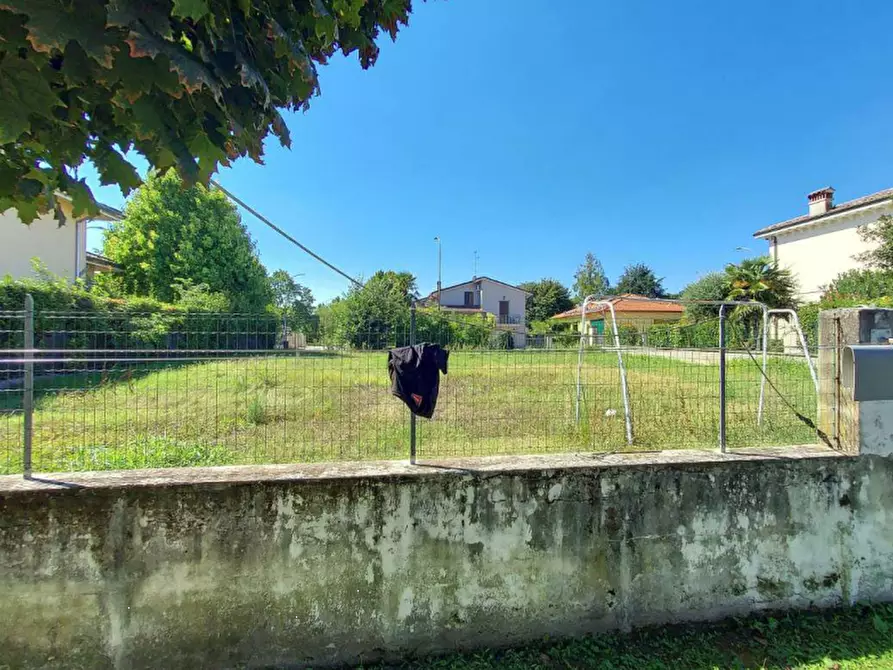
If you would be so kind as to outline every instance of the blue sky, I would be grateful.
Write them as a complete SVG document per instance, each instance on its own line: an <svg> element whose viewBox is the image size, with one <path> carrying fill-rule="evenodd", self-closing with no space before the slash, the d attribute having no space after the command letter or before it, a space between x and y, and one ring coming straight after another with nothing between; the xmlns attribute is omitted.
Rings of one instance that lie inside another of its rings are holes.
<svg viewBox="0 0 893 670"><path fill-rule="evenodd" d="M893 89L891 85L893 3L882 1L839 2L758 0L749 3L579 0L544 3L530 0L437 0L417 3L410 24L393 44L385 39L378 65L364 72L355 60L338 58L321 70L322 94L307 113L287 116L294 144L290 151L270 142L264 167L245 159L219 175L222 183L315 251L355 276L368 276L380 267L414 272L423 291L433 290L437 278L435 235L442 237L444 283L453 284L471 277L475 249L480 256L478 272L512 283L552 276L570 285L576 268L588 250L599 256L613 282L626 264L642 261L652 266L671 291L743 255L736 247L765 250L750 234L759 227L806 212L806 192L831 183L841 201L893 186ZM348 283L245 215L266 267L300 273L319 299L327 300L346 289ZM93 184L98 197L111 205L124 203L117 189Z"/></svg>

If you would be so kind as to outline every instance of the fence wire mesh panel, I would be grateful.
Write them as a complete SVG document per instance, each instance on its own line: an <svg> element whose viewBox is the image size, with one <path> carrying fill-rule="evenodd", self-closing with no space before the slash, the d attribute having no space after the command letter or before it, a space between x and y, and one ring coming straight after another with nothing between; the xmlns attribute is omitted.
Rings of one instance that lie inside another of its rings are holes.
<svg viewBox="0 0 893 670"><path fill-rule="evenodd" d="M0 454L0 472L21 472L23 451L23 395L21 386L24 374L23 354L25 321L24 312L13 312L5 311L0 313L0 442L3 450Z"/></svg>
<svg viewBox="0 0 893 670"><path fill-rule="evenodd" d="M10 474L23 471L25 361L34 361L33 470L41 472L183 466L409 458L411 418L405 404L391 395L387 367L387 350L411 343L410 320L398 326L372 323L296 349L277 317L252 315L91 314L36 311L34 319L34 353L25 352L25 312L0 312L0 471ZM642 331L620 325L616 348L612 333L526 335L524 324L499 324L480 315L460 318L434 310L418 310L414 341L440 344L450 350L448 374L442 377L435 418L417 420L416 443L419 460L471 455L589 452L718 447L720 406L718 318L690 326L671 324ZM769 351L764 378L759 328L745 320L729 319L726 338L726 435L729 448L814 443L817 399L808 364L802 354ZM627 409L633 438L630 445L626 425Z"/></svg>
<svg viewBox="0 0 893 670"><path fill-rule="evenodd" d="M116 317L43 312L37 315L35 323L33 465L35 472L179 466L406 458L409 414L389 393L385 350L408 343L408 332L393 329L353 334L352 347L282 348L280 320L270 317L221 315L179 316L139 314ZM2 354L6 379L3 389L4 472L22 471L22 352L8 347ZM9 337L19 335L21 326L7 328Z"/></svg>
<svg viewBox="0 0 893 670"><path fill-rule="evenodd" d="M717 448L719 441L720 386L718 346L691 346L704 340L704 332L712 333L710 342L718 340L718 319L691 326L671 325L656 334L620 327L619 340L626 377L633 442L627 445L624 402L618 354L611 332L584 336L569 334L540 338L529 337L525 350L452 350L449 374L442 380L438 410L433 420L420 422L418 448L421 459L448 456L589 451L593 452L682 448ZM729 447L775 446L814 443L817 400L814 383L804 356L775 351L767 355L765 385L760 342L754 340L745 324L731 321L727 336L726 379L727 443ZM576 415L578 347L582 343L579 420Z"/></svg>

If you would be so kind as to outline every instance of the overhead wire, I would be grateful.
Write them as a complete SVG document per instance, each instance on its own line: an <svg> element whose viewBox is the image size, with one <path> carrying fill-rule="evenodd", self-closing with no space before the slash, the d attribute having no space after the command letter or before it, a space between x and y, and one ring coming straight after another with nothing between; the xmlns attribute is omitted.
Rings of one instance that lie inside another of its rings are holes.
<svg viewBox="0 0 893 670"><path fill-rule="evenodd" d="M234 202L250 213L263 223L306 253L332 270L348 280L358 287L362 289L363 283L354 278L325 259L308 248L249 205L222 186L217 181L212 179L211 184L218 189Z"/></svg>

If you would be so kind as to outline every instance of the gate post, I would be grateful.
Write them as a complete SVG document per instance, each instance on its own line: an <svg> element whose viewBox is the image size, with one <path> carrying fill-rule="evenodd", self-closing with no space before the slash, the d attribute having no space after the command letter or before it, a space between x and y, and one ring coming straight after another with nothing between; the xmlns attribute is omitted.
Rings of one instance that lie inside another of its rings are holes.
<svg viewBox="0 0 893 670"><path fill-rule="evenodd" d="M23 397L22 401L23 409L23 473L26 480L32 477L33 406L34 366L33 362L34 352L34 304L32 295L28 294L25 296L24 313L24 333L23 352L24 364Z"/></svg>
<svg viewBox="0 0 893 670"><path fill-rule="evenodd" d="M410 417L410 464L416 464L416 417L415 413L411 412ZM414 300L410 308L410 324L409 343L411 347L416 344L416 305Z"/></svg>

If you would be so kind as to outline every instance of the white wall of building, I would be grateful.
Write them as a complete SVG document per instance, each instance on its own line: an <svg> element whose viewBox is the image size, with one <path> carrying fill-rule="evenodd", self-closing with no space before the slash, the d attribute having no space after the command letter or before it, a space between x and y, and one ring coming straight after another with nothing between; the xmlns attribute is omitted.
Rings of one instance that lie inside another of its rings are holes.
<svg viewBox="0 0 893 670"><path fill-rule="evenodd" d="M473 291L475 294L473 307L480 307L480 297L476 289L472 283L468 283L448 289L444 289L441 294L441 304L445 306L457 307L461 307L465 306L464 297L466 291Z"/></svg>
<svg viewBox="0 0 893 670"><path fill-rule="evenodd" d="M485 311L494 315L499 315L499 302L505 300L509 302L508 315L519 318L522 325L525 321L526 309L526 295L522 290L486 279L482 279L443 290L441 296L441 305L455 307L464 307L465 291L474 291L474 307L481 308Z"/></svg>
<svg viewBox="0 0 893 670"><path fill-rule="evenodd" d="M777 259L781 266L791 269L798 279L801 300L808 302L819 300L823 289L839 274L845 271L865 267L853 257L870 248L858 235L859 226L875 222L882 214L893 214L893 202L883 202L871 207L824 218L814 223L781 231L775 234L775 243L770 239L770 255Z"/></svg>
<svg viewBox="0 0 893 670"><path fill-rule="evenodd" d="M86 221L75 222L70 211L65 211L69 221L61 228L52 213L44 214L28 225L22 223L14 208L0 214L0 276L10 275L14 278L34 277L31 259L37 257L42 261L49 271L66 279L73 280L86 269Z"/></svg>
<svg viewBox="0 0 893 670"><path fill-rule="evenodd" d="M499 315L499 302L504 300L509 302L508 309L508 314L513 317L518 316L522 325L525 321L526 307L526 294L519 289L482 279L482 305L484 310L495 315Z"/></svg>

